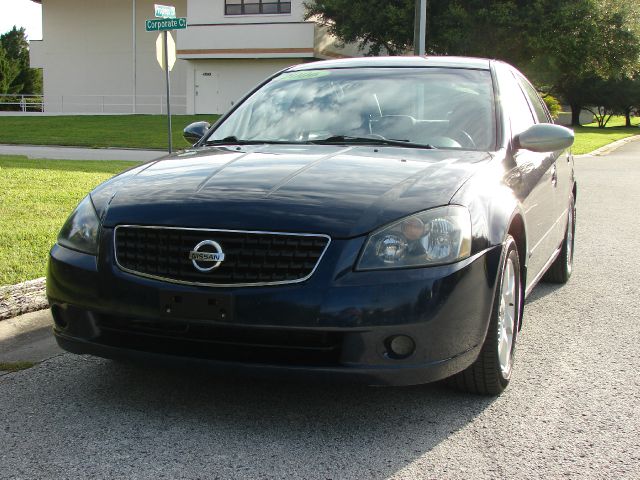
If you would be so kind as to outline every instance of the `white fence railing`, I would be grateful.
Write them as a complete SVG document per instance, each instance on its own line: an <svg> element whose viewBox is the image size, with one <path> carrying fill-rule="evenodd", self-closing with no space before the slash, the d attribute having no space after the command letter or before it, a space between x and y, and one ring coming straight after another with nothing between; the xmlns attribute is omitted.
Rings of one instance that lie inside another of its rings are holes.
<svg viewBox="0 0 640 480"><path fill-rule="evenodd" d="M135 96L129 95L0 95L0 111L5 110L28 112L65 113L71 114L75 113L96 114L166 114L166 95L139 95ZM186 95L171 95L171 105L172 113L179 114L186 114Z"/></svg>
<svg viewBox="0 0 640 480"><path fill-rule="evenodd" d="M0 94L0 110L8 110L26 112L28 111L43 112L43 95L23 95L25 94L16 95Z"/></svg>

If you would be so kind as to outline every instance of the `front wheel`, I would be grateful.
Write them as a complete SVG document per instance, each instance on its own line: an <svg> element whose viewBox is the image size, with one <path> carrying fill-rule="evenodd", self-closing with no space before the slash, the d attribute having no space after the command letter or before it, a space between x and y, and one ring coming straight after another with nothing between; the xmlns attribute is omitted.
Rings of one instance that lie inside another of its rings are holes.
<svg viewBox="0 0 640 480"><path fill-rule="evenodd" d="M466 392L487 395L498 395L504 391L510 381L521 309L522 294L519 257L515 241L512 236L507 236L503 249L503 253L492 313L487 334L478 359L468 368L448 379L447 383L455 388Z"/></svg>

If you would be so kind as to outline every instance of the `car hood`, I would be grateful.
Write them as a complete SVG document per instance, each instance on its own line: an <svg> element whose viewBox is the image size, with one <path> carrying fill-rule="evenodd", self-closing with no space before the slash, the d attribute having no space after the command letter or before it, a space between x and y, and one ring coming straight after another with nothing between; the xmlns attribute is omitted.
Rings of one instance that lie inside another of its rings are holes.
<svg viewBox="0 0 640 480"><path fill-rule="evenodd" d="M104 183L92 192L92 199L106 227L126 224L330 234L333 238L349 238L368 233L380 226L411 213L446 204L467 178L491 158L490 153L480 152L361 146L321 146L263 145L192 150L135 168Z"/></svg>

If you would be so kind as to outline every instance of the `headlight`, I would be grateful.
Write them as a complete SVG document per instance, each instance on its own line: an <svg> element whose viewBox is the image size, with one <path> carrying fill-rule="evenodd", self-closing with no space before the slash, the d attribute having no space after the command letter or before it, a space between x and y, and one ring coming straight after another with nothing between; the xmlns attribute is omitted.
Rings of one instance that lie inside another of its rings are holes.
<svg viewBox="0 0 640 480"><path fill-rule="evenodd" d="M100 228L100 223L93 205L90 196L86 196L80 203L69 217L62 228L58 236L57 243L71 249L92 255L97 255L98 249L98 243Z"/></svg>
<svg viewBox="0 0 640 480"><path fill-rule="evenodd" d="M463 206L446 206L419 213L402 219L371 234L361 256L356 269L360 270L428 266L452 263L469 257L471 250L471 223L469 211Z"/></svg>

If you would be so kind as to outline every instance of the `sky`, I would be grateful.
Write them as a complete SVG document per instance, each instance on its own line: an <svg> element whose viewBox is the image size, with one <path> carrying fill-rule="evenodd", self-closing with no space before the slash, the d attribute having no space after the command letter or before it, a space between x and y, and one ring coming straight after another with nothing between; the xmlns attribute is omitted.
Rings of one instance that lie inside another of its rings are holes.
<svg viewBox="0 0 640 480"><path fill-rule="evenodd" d="M41 5L35 3L30 0L0 0L0 34L5 33L13 28L14 25L26 28L28 40L42 40L42 34Z"/></svg>

